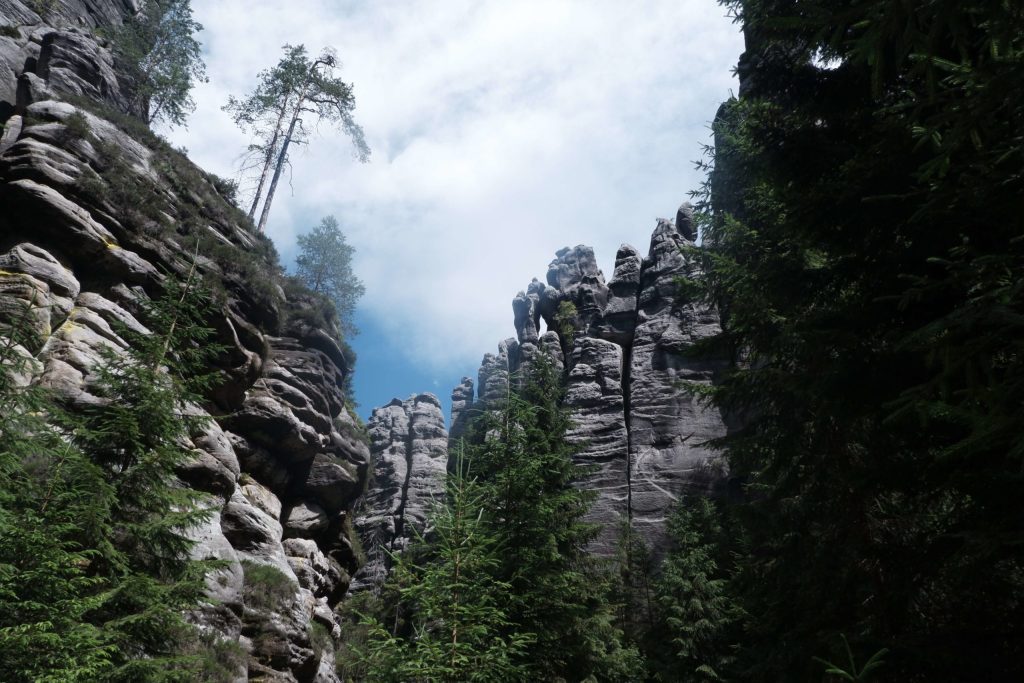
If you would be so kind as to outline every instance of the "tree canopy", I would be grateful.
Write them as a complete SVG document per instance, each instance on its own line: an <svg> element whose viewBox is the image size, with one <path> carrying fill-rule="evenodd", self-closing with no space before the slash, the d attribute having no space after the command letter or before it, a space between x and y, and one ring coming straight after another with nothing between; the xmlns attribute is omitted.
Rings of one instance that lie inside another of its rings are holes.
<svg viewBox="0 0 1024 683"><path fill-rule="evenodd" d="M744 424L723 443L734 473L748 477L748 502L738 509L743 547L733 580L748 617L736 675L746 681L809 680L822 674L815 657L835 661L845 636L857 662L888 648L882 672L893 680L1015 680L1024 675L1018 650L1024 622L1024 519L1020 502L1024 440L1019 421L1024 398L1024 284L1024 148L1019 121L1024 120L1024 6L1008 2L924 3L738 0L726 3L742 24L748 47L739 64L740 97L725 104L715 122L714 169L704 196L703 227L711 296L722 308L724 333L718 340L738 362L716 391L715 400Z"/></svg>
<svg viewBox="0 0 1024 683"><path fill-rule="evenodd" d="M259 177L249 212L250 218L254 218L261 199L264 205L258 223L258 230L264 230L282 171L290 162L289 152L292 144L305 144L309 141L311 128L323 120L338 125L352 140L355 158L367 162L370 152L361 129L352 116L355 106L353 87L334 75L339 65L334 50L328 47L315 59L308 56L305 46L284 45L285 54L276 66L259 74L257 87L242 99L231 96L224 108L243 131L251 133L255 139L248 149L248 162L242 169L259 168Z"/></svg>
<svg viewBox="0 0 1024 683"><path fill-rule="evenodd" d="M186 118L196 107L190 93L195 84L206 80L205 65L201 57L201 47L194 35L202 30L202 25L193 20L190 0L147 0L138 14L113 33L113 47L120 67L125 73L133 113L140 114L148 124L161 121L174 126L183 125Z"/></svg>
<svg viewBox="0 0 1024 683"><path fill-rule="evenodd" d="M298 277L311 291L324 295L334 303L342 333L354 334L357 330L353 321L353 316L358 300L365 292L365 288L352 269L353 247L347 243L336 219L332 216L326 216L311 232L298 236L298 244L301 252L296 259Z"/></svg>

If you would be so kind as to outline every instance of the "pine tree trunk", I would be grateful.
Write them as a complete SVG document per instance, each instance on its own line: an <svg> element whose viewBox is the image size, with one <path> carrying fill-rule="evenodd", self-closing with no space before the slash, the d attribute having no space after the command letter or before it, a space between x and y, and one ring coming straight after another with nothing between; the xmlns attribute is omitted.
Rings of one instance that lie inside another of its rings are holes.
<svg viewBox="0 0 1024 683"><path fill-rule="evenodd" d="M261 198L264 186L269 175L273 162L273 156L281 133L281 129L283 121L287 112L288 97L287 96L282 104L278 118L276 122L273 136L266 151L263 168L252 204L248 213L249 219L254 219L257 207Z"/></svg>
<svg viewBox="0 0 1024 683"><path fill-rule="evenodd" d="M265 201L258 226L258 232L264 232L273 198L287 157L288 148L293 137L295 128L299 120L309 89L310 82L318 66L324 62L317 60L311 66L303 83L301 91L293 113L289 127L276 163L274 175Z"/></svg>
<svg viewBox="0 0 1024 683"><path fill-rule="evenodd" d="M301 107L297 107L290 123L289 128L281 147L276 164L274 173L261 214L258 226L258 232L263 233L269 216L269 212L283 168L287 160L287 152L297 123L301 112Z"/></svg>

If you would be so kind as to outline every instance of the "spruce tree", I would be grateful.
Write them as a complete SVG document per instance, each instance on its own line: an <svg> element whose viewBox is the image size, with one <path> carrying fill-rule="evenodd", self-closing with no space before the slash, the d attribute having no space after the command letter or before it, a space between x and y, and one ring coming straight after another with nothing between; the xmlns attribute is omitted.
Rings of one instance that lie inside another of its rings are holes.
<svg viewBox="0 0 1024 683"><path fill-rule="evenodd" d="M40 681L94 681L110 670L115 650L100 627L88 620L90 613L103 603L108 582L90 570L101 541L110 534L109 513L113 503L113 492L99 469L52 423L63 418L59 404L33 380L38 366L27 350L39 347L32 328L36 306L30 303L0 329L0 669L6 682L25 683Z"/></svg>
<svg viewBox="0 0 1024 683"><path fill-rule="evenodd" d="M103 628L107 638L118 647L109 681L160 681L189 680L191 670L205 665L198 632L186 621L186 611L196 608L204 593L204 578L218 563L191 560L189 530L206 520L210 513L203 495L178 481L175 473L193 454L183 445L201 421L189 407L202 401L199 391L210 386L215 376L208 372L208 362L220 347L210 342L214 331L204 324L211 310L209 295L201 290L194 271L184 283L168 278L164 295L140 306L147 334L120 325L117 331L128 344L127 350L104 349L93 389L100 401L86 408L74 425L75 442L101 470L114 495L109 518L110 529L93 562L93 571L111 583L103 604L89 616Z"/></svg>
<svg viewBox="0 0 1024 683"><path fill-rule="evenodd" d="M204 593L204 575L218 563L190 561L188 530L206 516L200 496L176 479L174 470L192 454L183 446L195 423L187 407L201 399L197 393L211 378L201 369L217 349L203 323L211 309L192 276L185 284L168 278L162 298L140 302L140 317L150 330L146 335L119 325L116 330L128 348L103 350L91 389L98 401L78 414L65 409L33 380L39 364L26 351L41 344L31 335L33 314L30 308L2 331L0 353L0 667L6 681L230 681L239 660L232 647L202 634L187 621L187 612L198 608Z"/></svg>
<svg viewBox="0 0 1024 683"><path fill-rule="evenodd" d="M733 656L735 626L738 622L739 612L729 585L726 569L720 565L727 548L715 504L707 498L698 496L681 502L670 518L668 526L672 547L661 567L661 573L656 584L657 626L655 630L662 641L649 650L649 656L663 680L716 681L726 679Z"/></svg>
<svg viewBox="0 0 1024 683"><path fill-rule="evenodd" d="M511 627L508 614L510 585L495 578L503 549L486 521L488 498L467 469L460 467L448 477L445 502L434 509L429 519L430 534L395 559L386 593L393 593L395 602L387 611L398 610L404 618L399 632L397 619L391 629L371 615L363 617L369 628L361 659L367 680L394 683L441 681L472 681L500 683L531 680L521 659L533 635Z"/></svg>
<svg viewBox="0 0 1024 683"><path fill-rule="evenodd" d="M504 403L474 426L478 444L472 448L467 458L484 487L490 515L486 518L502 545L502 561L497 575L511 587L510 618L516 630L534 634L535 640L527 649L525 662L535 680L578 680L625 681L642 679L642 666L637 650L624 644L624 635L616 623L616 610L611 600L612 576L586 549L597 528L583 521L594 494L573 485L587 471L571 458L578 448L565 437L571 421L562 404L563 380L550 363L537 359L519 391L510 391Z"/></svg>

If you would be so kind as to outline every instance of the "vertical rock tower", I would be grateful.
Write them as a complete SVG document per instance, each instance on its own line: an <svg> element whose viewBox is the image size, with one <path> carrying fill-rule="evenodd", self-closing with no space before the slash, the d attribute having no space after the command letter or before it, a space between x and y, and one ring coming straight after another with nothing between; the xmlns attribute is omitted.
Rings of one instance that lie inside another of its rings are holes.
<svg viewBox="0 0 1024 683"><path fill-rule="evenodd" d="M430 393L413 396L404 401L395 399L387 405L375 409L368 424L373 467L370 485L357 511L356 526L365 548L366 562L354 578L353 590L379 587L386 577L391 563L390 554L402 551L416 534L424 532L431 505L444 495L448 437L439 400Z"/></svg>
<svg viewBox="0 0 1024 683"><path fill-rule="evenodd" d="M480 367L476 397L468 377L453 392L452 438L460 436L468 413L502 398L535 353L545 353L567 373L567 404L576 423L569 437L582 446L577 461L597 468L581 485L598 493L588 519L602 526L593 551L608 556L615 554L623 523L631 523L657 557L665 546L665 521L676 501L689 495L708 495L725 474L706 442L725 433L725 424L718 410L700 403L692 385L710 384L723 363L687 356L688 346L721 330L717 311L703 304L679 299L679 279L701 278L698 266L680 248L694 243L696 236L690 206L685 204L678 210L675 222L659 219L646 258L628 244L618 250L613 278L607 284L590 247L562 248L548 267L545 283L535 280L512 300L517 338L501 341L497 354L486 354ZM577 312L571 340L555 318L562 302L571 302Z"/></svg>

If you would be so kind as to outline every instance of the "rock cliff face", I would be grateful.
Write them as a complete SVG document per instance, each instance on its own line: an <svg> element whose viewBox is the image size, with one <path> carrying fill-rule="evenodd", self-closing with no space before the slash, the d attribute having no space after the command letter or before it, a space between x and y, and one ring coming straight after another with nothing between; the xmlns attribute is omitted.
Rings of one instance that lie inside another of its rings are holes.
<svg viewBox="0 0 1024 683"><path fill-rule="evenodd" d="M242 644L251 655L238 680L336 681L331 645L310 637L316 623L336 637L339 633L333 609L346 591L358 564L350 512L368 477L369 449L345 407L344 382L351 369L346 353L316 317L314 302L299 291L285 290L268 241L250 231L243 216L220 194L219 184L145 129L116 113L125 107L109 50L88 29L119 23L135 9L131 0L43 3L0 0L0 25L11 27L0 34L0 120L4 125L0 155L0 325L32 306L36 345L22 350L37 360L34 380L52 389L72 408L97 400L89 391L102 348L125 349L118 325L144 330L138 321L139 299L159 294L166 273L186 274L198 249L196 265L204 280L220 288L221 314L216 321L218 341L228 349L217 360L226 380L194 412L215 418L190 439L195 459L178 474L187 485L214 495L214 515L196 533L196 557L225 559L229 568L208 579L211 604L194 618L202 625ZM269 607L251 578L261 564L276 568L292 584L291 594ZM31 7L46 5L52 9L42 18Z"/></svg>
<svg viewBox="0 0 1024 683"><path fill-rule="evenodd" d="M440 403L432 394L420 394L404 401L394 400L388 405L375 409L368 424L373 466L373 472L367 493L357 510L355 524L364 544L367 560L353 582L353 590L379 587L386 577L390 563L389 553L400 552L416 534L425 532L430 506L443 497L448 453L447 446L448 438Z"/></svg>
<svg viewBox="0 0 1024 683"><path fill-rule="evenodd" d="M614 555L623 523L631 523L657 558L664 548L665 520L675 502L688 495L709 493L724 475L706 442L726 432L721 414L697 400L692 385L709 384L722 364L685 355L689 344L719 332L718 312L703 305L678 300L678 279L702 277L695 263L685 257L679 247L693 243L696 236L691 211L686 204L677 211L676 221L658 220L646 258L628 244L618 249L612 281L606 283L590 247L562 248L548 267L546 284L535 280L512 300L517 339L501 341L497 355L486 354L480 369L477 402L485 405L505 394L509 382L536 352L546 353L565 369L567 380L566 402L576 423L569 437L581 445L578 461L596 467L595 473L579 484L598 493L589 518L602 527L593 551L608 556ZM577 312L570 340L555 318L562 302L572 303ZM460 422L455 412L473 404L472 389L465 379L453 395L453 422ZM540 334L542 321L549 331Z"/></svg>
<svg viewBox="0 0 1024 683"><path fill-rule="evenodd" d="M567 377L566 403L576 423L568 436L580 445L579 462L594 466L594 473L579 484L598 493L588 518L602 529L592 548L597 554L614 556L624 524L629 523L645 541L657 561L665 553L665 520L676 502L692 495L705 495L724 482L724 473L706 442L726 432L721 414L697 400L693 386L710 384L723 364L686 356L687 346L720 330L717 312L700 304L680 300L678 280L702 277L697 267L679 248L694 243L695 232L689 206L682 206L674 221L658 220L646 258L626 244L617 252L613 280L606 282L590 246L561 249L549 266L545 283L535 279L512 300L513 320L517 336L500 342L497 352L484 355L476 384L467 376L452 393L451 441L461 437L470 416L502 401L539 353L547 356ZM386 563L374 559L375 549L404 547L411 533L400 524L404 480L417 480L417 467L426 467L420 477L429 477L437 491L442 491L441 444L435 443L436 458L426 465L407 458L409 417L413 399L378 409L374 416L375 479L357 525L372 559L360 578L370 585L386 576ZM562 302L572 303L577 314L567 327L556 318ZM416 529L423 529L422 515L410 516Z"/></svg>

